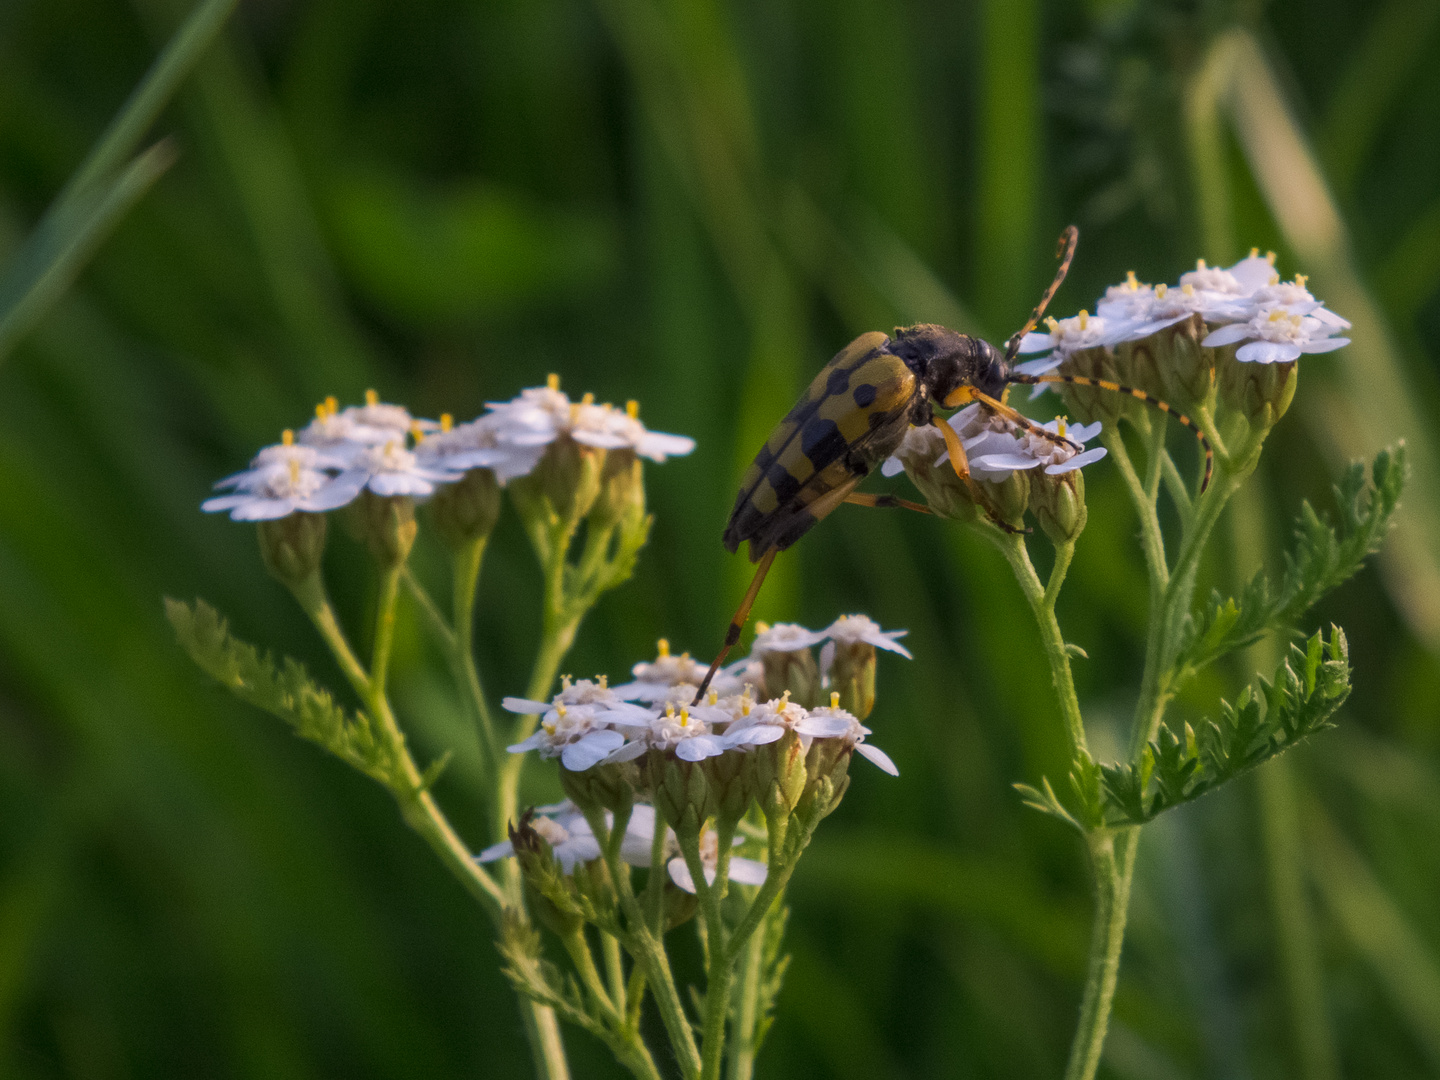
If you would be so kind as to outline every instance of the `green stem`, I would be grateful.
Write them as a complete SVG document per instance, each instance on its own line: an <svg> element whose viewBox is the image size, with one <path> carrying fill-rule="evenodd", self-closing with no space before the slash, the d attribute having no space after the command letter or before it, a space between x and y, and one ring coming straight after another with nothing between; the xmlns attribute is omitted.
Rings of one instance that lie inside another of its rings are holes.
<svg viewBox="0 0 1440 1080"><path fill-rule="evenodd" d="M1099 1064L1116 986L1128 912L1128 905L1140 827L1128 827L1116 830L1101 829L1088 835L1087 840L1094 877L1095 907L1086 980L1081 1002L1080 1017L1065 1074L1065 1080L1092 1080Z"/></svg>
<svg viewBox="0 0 1440 1080"><path fill-rule="evenodd" d="M627 1002L626 979L624 974L620 942L612 935L601 930L600 935L603 955L610 995L617 1012L621 1017L621 1025L625 1023L624 1016L627 1012Z"/></svg>
<svg viewBox="0 0 1440 1080"><path fill-rule="evenodd" d="M522 996L518 1002L528 1042L531 1049L532 1061L536 1077L540 1080L569 1080L570 1073L557 1018L553 1010Z"/></svg>
<svg viewBox="0 0 1440 1080"><path fill-rule="evenodd" d="M474 613L478 583L487 543L483 537L471 541L455 552L452 577L453 587L452 613L455 647L464 689L469 696L481 746L492 764L498 765L501 753L493 721L483 689L473 651Z"/></svg>
<svg viewBox="0 0 1440 1080"><path fill-rule="evenodd" d="M597 811L586 815L616 887L628 931L625 945L645 975L684 1080L696 1080L701 1071L701 1060L689 1019L686 1015L658 932L652 932L633 890L628 866L618 858L619 844L610 843L610 832L601 813ZM657 819L657 833L664 825ZM651 866L652 876L657 867Z"/></svg>
<svg viewBox="0 0 1440 1080"><path fill-rule="evenodd" d="M730 1037L728 1080L752 1080L755 1058L755 1035L759 1017L758 1001L760 992L764 955L765 935L757 933L752 935L741 958L736 997L737 1001L735 1018Z"/></svg>
<svg viewBox="0 0 1440 1080"><path fill-rule="evenodd" d="M399 587L404 565L397 564L381 568L380 589L378 598L371 668L372 691L378 696L384 697L393 641Z"/></svg>
<svg viewBox="0 0 1440 1080"><path fill-rule="evenodd" d="M1073 541L1056 546L1057 556L1049 587L1042 584L1029 556L1022 537L1016 534L1001 534L994 539L1007 559L1036 619L1059 702L1069 757L1073 761L1087 746L1084 727L1070 665L1070 655L1054 613L1054 602L1073 554Z"/></svg>
<svg viewBox="0 0 1440 1080"><path fill-rule="evenodd" d="M1141 522L1141 543L1151 581L1151 604L1153 613L1159 593L1169 581L1169 572L1163 537L1155 504L1149 497L1128 453L1124 440L1117 427L1107 425L1102 431L1101 438L1120 474Z"/></svg>
<svg viewBox="0 0 1440 1080"><path fill-rule="evenodd" d="M623 1026L623 1016L603 984L584 933L583 925L564 937L563 944L576 968L582 983L595 1005L601 1010L608 1025L616 1030Z"/></svg>

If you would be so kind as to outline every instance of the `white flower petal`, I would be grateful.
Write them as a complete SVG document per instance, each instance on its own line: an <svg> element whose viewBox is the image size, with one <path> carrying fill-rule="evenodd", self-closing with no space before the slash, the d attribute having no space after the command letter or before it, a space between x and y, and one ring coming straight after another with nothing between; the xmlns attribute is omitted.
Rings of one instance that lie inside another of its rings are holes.
<svg viewBox="0 0 1440 1080"><path fill-rule="evenodd" d="M1030 469L1040 464L1039 459L1022 455L1017 453L999 453L970 458L971 468L990 471L1005 471Z"/></svg>
<svg viewBox="0 0 1440 1080"><path fill-rule="evenodd" d="M893 776L899 776L898 768L886 753L878 748L867 743L860 743L854 749L884 771Z"/></svg>
<svg viewBox="0 0 1440 1080"><path fill-rule="evenodd" d="M513 856L514 852L512 842L506 840L486 848L474 857L476 862L483 863L491 862L506 857Z"/></svg>
<svg viewBox="0 0 1440 1080"><path fill-rule="evenodd" d="M1350 339L1342 337L1333 337L1308 342L1301 346L1301 352L1308 354L1316 354L1328 352L1342 347L1350 343Z"/></svg>
<svg viewBox="0 0 1440 1080"><path fill-rule="evenodd" d="M667 864L667 870L673 883L683 890L692 894L696 894L696 887L688 866L682 857L677 857L670 860Z"/></svg>
<svg viewBox="0 0 1440 1080"><path fill-rule="evenodd" d="M1272 363L1293 361L1301 355L1300 346L1291 342L1251 341L1240 347L1235 354L1238 361L1267 364Z"/></svg>
<svg viewBox="0 0 1440 1080"><path fill-rule="evenodd" d="M642 738L625 744L609 755L604 761L608 764L620 763L633 760L644 754L649 746Z"/></svg>
<svg viewBox="0 0 1440 1080"><path fill-rule="evenodd" d="M540 715L550 710L552 706L548 703L535 701L517 697L507 697L502 700L503 708L511 712L526 715Z"/></svg>
<svg viewBox="0 0 1440 1080"><path fill-rule="evenodd" d="M730 881L742 884L759 886L764 884L768 870L766 864L753 859L737 856L732 856L729 866L728 877Z"/></svg>
<svg viewBox="0 0 1440 1080"><path fill-rule="evenodd" d="M844 736L852 730L851 720L838 716L821 716L811 715L796 721L793 726L797 733L819 738L834 738Z"/></svg>
<svg viewBox="0 0 1440 1080"><path fill-rule="evenodd" d="M1019 354L1026 355L1055 348L1056 342L1052 334L1030 331L1023 337L1017 350Z"/></svg>
<svg viewBox="0 0 1440 1080"><path fill-rule="evenodd" d="M1233 323L1219 328L1213 331L1204 338L1201 343L1203 347L1217 347L1235 343L1243 340L1252 334L1248 323Z"/></svg>
<svg viewBox="0 0 1440 1080"><path fill-rule="evenodd" d="M683 760L694 762L719 755L724 752L727 748L720 738L710 735L699 735L683 739L676 745L675 752L677 757Z"/></svg>
<svg viewBox="0 0 1440 1080"><path fill-rule="evenodd" d="M1073 471L1100 459L1107 455L1106 447L1096 447L1074 456L1062 462L1045 467L1045 472L1050 475L1059 475Z"/></svg>

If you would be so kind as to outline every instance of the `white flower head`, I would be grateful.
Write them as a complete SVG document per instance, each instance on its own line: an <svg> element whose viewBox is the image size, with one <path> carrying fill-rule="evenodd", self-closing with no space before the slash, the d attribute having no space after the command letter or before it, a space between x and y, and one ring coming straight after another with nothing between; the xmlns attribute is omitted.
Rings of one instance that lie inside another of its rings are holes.
<svg viewBox="0 0 1440 1080"><path fill-rule="evenodd" d="M629 729L631 740L613 751L606 760L613 762L632 760L650 749L673 753L682 760L694 762L719 755L727 748L721 739L713 734L710 725L689 711L687 706L666 705L664 711L635 709L633 717L624 717L614 714L614 722Z"/></svg>
<svg viewBox="0 0 1440 1080"><path fill-rule="evenodd" d="M1228 269L1229 274L1236 280L1244 294L1248 295L1265 286L1277 283L1279 278L1274 266L1276 256L1274 252L1268 252L1262 257L1257 248L1252 248L1247 258L1243 259Z"/></svg>
<svg viewBox="0 0 1440 1080"><path fill-rule="evenodd" d="M1067 426L1062 417L1040 426L1045 430L1059 436L1059 440L1048 439L986 410L977 402L951 417L949 421L961 439L972 474L978 479L993 482L1003 481L1011 471L1042 467L1045 472L1052 475L1072 471L1105 457L1106 450L1102 447L1081 451L1074 449L1100 433L1101 423ZM948 450L936 462L937 466L949 461Z"/></svg>
<svg viewBox="0 0 1440 1080"><path fill-rule="evenodd" d="M1243 362L1272 363L1294 361L1302 354L1328 352L1348 344L1349 338L1331 336L1336 328L1311 315L1293 314L1280 307L1260 311L1247 321L1223 326L1208 335L1201 344L1214 347L1244 342L1236 351L1236 359Z"/></svg>
<svg viewBox="0 0 1440 1080"><path fill-rule="evenodd" d="M897 640L907 634L909 630L883 631L877 623L864 614L841 615L822 632L823 636L830 639L830 643L844 645L865 642L877 648L895 652L908 659L914 659L908 650ZM822 658L822 671L828 671L828 666Z"/></svg>
<svg viewBox="0 0 1440 1080"><path fill-rule="evenodd" d="M229 511L233 521L275 520L297 511L319 513L337 508L353 498L345 488L337 486L328 469L338 467L342 459L332 453L315 447L295 444L292 431L286 430L282 443L262 449L247 470L223 479L215 485L219 490L232 489L232 493L212 498L202 503L202 510L208 512Z"/></svg>
<svg viewBox="0 0 1440 1080"><path fill-rule="evenodd" d="M840 740L890 775L899 776L898 769L888 755L878 748L865 742L865 737L871 733L854 715L839 707L839 693L832 692L830 706L810 710L807 725L814 738L831 738Z"/></svg>
<svg viewBox="0 0 1440 1080"><path fill-rule="evenodd" d="M729 859L727 875L729 881L749 885L760 885L764 883L767 873L766 864L745 857L733 856ZM707 827L701 834L698 847L700 860L707 883L713 885L718 875L719 843L717 833ZM683 856L676 856L667 863L667 870L671 879L678 887L692 894L696 893L696 885L687 862ZM742 842L742 838L736 837L733 842L737 845Z"/></svg>
<svg viewBox="0 0 1440 1080"><path fill-rule="evenodd" d="M623 411L608 404L596 404L593 395L587 394L577 403L559 390L559 376L551 375L545 387L528 388L512 401L488 404L502 444L543 447L565 435L582 444L605 449L627 449L657 462L663 462L667 457L688 454L694 449L694 441L686 437L648 431L638 418L638 403L631 401Z"/></svg>
<svg viewBox="0 0 1440 1080"><path fill-rule="evenodd" d="M1188 285L1194 290L1232 296L1244 296L1253 291L1253 286L1247 286L1228 269L1207 266L1205 260L1199 259L1195 270L1182 274L1179 281L1181 287Z"/></svg>
<svg viewBox="0 0 1440 1080"><path fill-rule="evenodd" d="M657 656L654 661L637 663L632 670L634 681L614 687L614 692L625 700L652 702L689 702L708 671L708 666L692 658L688 652L672 656L668 640L661 638L657 643ZM719 672L711 684L722 696L737 691L742 683L729 670ZM683 696L682 688L688 689L689 697Z"/></svg>
<svg viewBox="0 0 1440 1080"><path fill-rule="evenodd" d="M455 482L463 477L464 473L426 464L413 451L406 449L402 439L393 438L383 443L361 446L355 453L345 471L337 478L336 483L351 488L356 496L367 487L376 495L388 497L399 496L425 497L433 494L438 484Z"/></svg>
<svg viewBox="0 0 1440 1080"><path fill-rule="evenodd" d="M598 764L625 742L625 736L612 726L611 710L598 703L567 705L558 701L553 707L546 710L536 731L528 738L507 748L510 753L522 753L535 749L545 758L560 757L562 766L571 771L584 771ZM504 704L510 711L532 713L536 704L524 699L506 698Z"/></svg>
<svg viewBox="0 0 1440 1080"><path fill-rule="evenodd" d="M518 446L502 440L499 425L491 414L463 424L454 425L449 413L441 416L438 431L422 435L415 448L417 460L424 466L445 471L462 472L479 468L491 469L499 483L528 474L543 456L544 446Z"/></svg>
<svg viewBox="0 0 1440 1080"><path fill-rule="evenodd" d="M781 623L772 625L761 623L757 625L758 633L752 645L751 656L759 656L773 652L792 652L804 650L825 639L826 633L812 631L798 624Z"/></svg>
<svg viewBox="0 0 1440 1080"><path fill-rule="evenodd" d="M1123 338L1129 325L1126 321L1117 322L1100 315L1091 316L1087 311L1083 310L1073 317L1059 320L1052 318L1046 320L1048 332L1030 332L1023 338L1019 350L1022 354L1053 350L1051 357L1044 361L1033 361L1016 367L1022 374L1041 374L1060 364L1073 353L1098 346L1112 345Z"/></svg>
<svg viewBox="0 0 1440 1080"><path fill-rule="evenodd" d="M1140 282L1133 271L1129 271L1125 282L1108 287L1105 294L1098 302L1096 308L1096 317L1104 319L1110 325L1117 326L1134 322L1148 313L1156 291L1154 286Z"/></svg>

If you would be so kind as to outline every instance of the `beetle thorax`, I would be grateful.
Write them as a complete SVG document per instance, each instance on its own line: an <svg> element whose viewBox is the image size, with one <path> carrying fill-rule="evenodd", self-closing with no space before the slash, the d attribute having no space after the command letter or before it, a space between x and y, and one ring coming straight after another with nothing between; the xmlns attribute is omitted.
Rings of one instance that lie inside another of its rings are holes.
<svg viewBox="0 0 1440 1080"><path fill-rule="evenodd" d="M922 324L911 327L896 329L889 347L894 354L902 358L928 390L928 397L937 403L945 401L959 386L970 386L992 397L999 397L1005 389L1007 370L1003 353L986 341L931 324Z"/></svg>

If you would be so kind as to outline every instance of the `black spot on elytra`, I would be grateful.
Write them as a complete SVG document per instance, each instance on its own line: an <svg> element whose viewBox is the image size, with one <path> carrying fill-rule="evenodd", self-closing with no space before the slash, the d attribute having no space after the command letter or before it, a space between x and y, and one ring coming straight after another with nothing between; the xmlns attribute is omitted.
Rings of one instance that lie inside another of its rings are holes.
<svg viewBox="0 0 1440 1080"><path fill-rule="evenodd" d="M801 482L788 472L783 465L777 462L768 470L766 475L779 501L783 505L793 499L801 487Z"/></svg>
<svg viewBox="0 0 1440 1080"><path fill-rule="evenodd" d="M849 370L839 369L832 372L827 383L827 394L836 395L846 392L849 384Z"/></svg>
<svg viewBox="0 0 1440 1080"><path fill-rule="evenodd" d="M868 384L862 384L854 389L853 394L853 398L856 404L862 408L868 408L874 401L877 395L877 389L874 385Z"/></svg>
<svg viewBox="0 0 1440 1080"><path fill-rule="evenodd" d="M826 418L817 416L807 422L801 433L801 448L816 470L820 470L844 453L847 444L836 423Z"/></svg>

